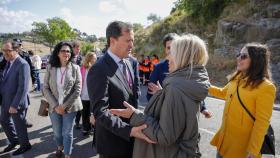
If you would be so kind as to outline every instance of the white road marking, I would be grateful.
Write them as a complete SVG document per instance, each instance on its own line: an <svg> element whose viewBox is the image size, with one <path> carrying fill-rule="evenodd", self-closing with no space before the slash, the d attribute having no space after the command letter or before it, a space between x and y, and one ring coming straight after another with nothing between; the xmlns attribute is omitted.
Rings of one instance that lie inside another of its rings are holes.
<svg viewBox="0 0 280 158"><path fill-rule="evenodd" d="M215 132L213 132L207 129L201 128L199 128L199 130L209 134L211 135L215 135Z"/></svg>

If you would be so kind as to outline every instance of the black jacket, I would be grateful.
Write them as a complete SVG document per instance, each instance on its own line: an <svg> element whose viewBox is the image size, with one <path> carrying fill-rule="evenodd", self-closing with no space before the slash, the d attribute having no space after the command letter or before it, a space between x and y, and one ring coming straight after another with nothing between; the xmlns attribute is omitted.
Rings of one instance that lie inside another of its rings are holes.
<svg viewBox="0 0 280 158"><path fill-rule="evenodd" d="M18 53L20 56L22 58L28 63L30 68L30 72L32 83L33 85L35 82L35 69L33 65L32 64L30 57L28 53L24 51L22 51Z"/></svg>

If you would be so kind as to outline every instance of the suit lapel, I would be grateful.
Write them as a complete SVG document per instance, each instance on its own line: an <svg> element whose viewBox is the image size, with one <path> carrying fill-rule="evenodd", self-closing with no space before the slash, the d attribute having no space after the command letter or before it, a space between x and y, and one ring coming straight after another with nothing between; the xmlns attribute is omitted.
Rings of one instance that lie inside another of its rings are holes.
<svg viewBox="0 0 280 158"><path fill-rule="evenodd" d="M4 77L4 81L9 78L9 77L11 74L12 72L13 74L14 70L16 67L18 63L17 63L20 57L17 57L14 62L11 66L8 72Z"/></svg>
<svg viewBox="0 0 280 158"><path fill-rule="evenodd" d="M55 92L53 92L56 97L58 97L57 84L57 72L58 68L52 67L50 69L50 74L52 78L51 77L52 85L50 85L54 87L50 88Z"/></svg>
<svg viewBox="0 0 280 158"><path fill-rule="evenodd" d="M128 93L133 94L131 89L129 88L128 84L125 80L123 75L117 64L115 62L110 56L107 52L105 55L105 58L107 62L111 68L111 71L112 69L115 73L116 77L120 80L127 92L130 92Z"/></svg>
<svg viewBox="0 0 280 158"><path fill-rule="evenodd" d="M70 77L71 79L72 69L71 64L70 62L67 66L65 72L66 70L64 78L64 87L63 85L64 90L67 90L69 82Z"/></svg>

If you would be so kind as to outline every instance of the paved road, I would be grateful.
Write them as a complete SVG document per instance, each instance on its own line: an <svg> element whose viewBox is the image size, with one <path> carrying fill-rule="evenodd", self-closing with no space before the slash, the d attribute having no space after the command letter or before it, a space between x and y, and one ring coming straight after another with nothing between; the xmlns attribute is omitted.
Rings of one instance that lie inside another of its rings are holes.
<svg viewBox="0 0 280 158"><path fill-rule="evenodd" d="M53 138L51 126L49 117L41 117L37 115L37 113L39 106L39 102L41 98L40 94L31 93L31 105L28 112L28 120L34 124L33 128L28 129L31 143L33 146L32 150L20 156L16 156L19 158L30 158L37 157L39 158L54 157L55 144ZM200 146L203 158L215 158L215 148L209 145L209 142L219 127L220 126L224 102L223 101L211 98L207 98L206 102L208 109L214 113L214 117L210 119L205 119L201 114L200 121L200 131L202 138L200 142ZM92 136L86 137L82 135L80 130L74 130L74 148L72 158L98 158L95 153L91 146ZM276 137L276 146L278 158L280 158L280 111L274 111L271 121L275 131ZM4 149L7 143L6 137L2 130L0 125L0 151ZM2 154L0 153L0 158L8 158L12 157L10 153ZM146 102L145 98L143 95L140 100L144 105ZM146 94L146 87L142 87L142 94Z"/></svg>

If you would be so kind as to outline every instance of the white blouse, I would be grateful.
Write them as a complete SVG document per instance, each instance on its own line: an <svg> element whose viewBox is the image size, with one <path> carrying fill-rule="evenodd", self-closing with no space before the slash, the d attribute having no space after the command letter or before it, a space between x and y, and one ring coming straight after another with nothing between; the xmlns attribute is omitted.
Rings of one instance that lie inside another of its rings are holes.
<svg viewBox="0 0 280 158"><path fill-rule="evenodd" d="M64 91L63 93L64 88L64 84L66 73L66 67L59 67L61 68L57 68L57 90L59 95L58 100L59 105L63 104L64 96Z"/></svg>
<svg viewBox="0 0 280 158"><path fill-rule="evenodd" d="M87 101L91 99L89 99L88 90L87 84L86 80L87 82L88 69L86 69L84 80L82 88L81 97L81 99Z"/></svg>

